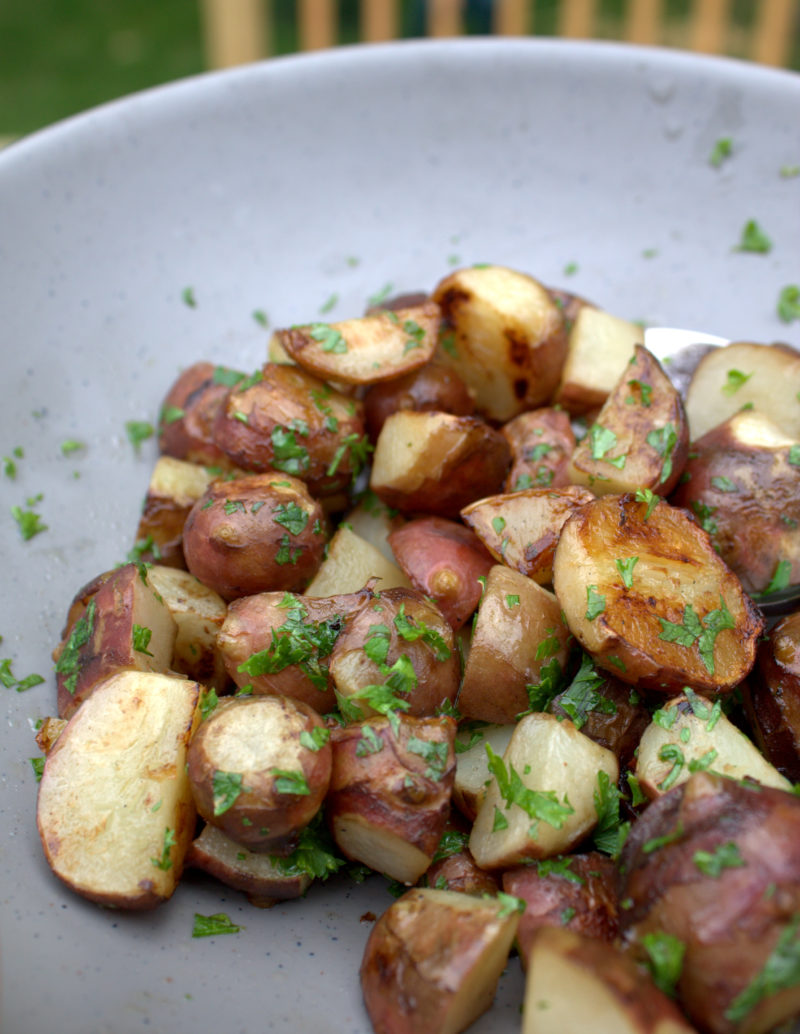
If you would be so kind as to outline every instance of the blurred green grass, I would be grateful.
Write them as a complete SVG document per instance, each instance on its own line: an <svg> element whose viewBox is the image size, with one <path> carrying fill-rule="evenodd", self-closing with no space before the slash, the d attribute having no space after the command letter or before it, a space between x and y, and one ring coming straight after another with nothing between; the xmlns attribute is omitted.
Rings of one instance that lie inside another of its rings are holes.
<svg viewBox="0 0 800 1034"><path fill-rule="evenodd" d="M60 119L126 94L204 71L206 67L199 0L0 0L0 140L26 134ZM297 48L296 0L272 0L272 39L275 53L289 53ZM626 0L602 0L598 7L598 36L617 38ZM401 0L401 35L408 37L424 34L424 0ZM358 39L358 0L339 0L339 43L351 43ZM538 35L556 33L558 0L535 0L535 28ZM491 0L467 0L466 32L488 32ZM747 34L758 0L732 0L731 15L740 38ZM690 0L667 0L666 9L670 23L678 26L690 10ZM800 71L800 37L795 36L792 67Z"/></svg>

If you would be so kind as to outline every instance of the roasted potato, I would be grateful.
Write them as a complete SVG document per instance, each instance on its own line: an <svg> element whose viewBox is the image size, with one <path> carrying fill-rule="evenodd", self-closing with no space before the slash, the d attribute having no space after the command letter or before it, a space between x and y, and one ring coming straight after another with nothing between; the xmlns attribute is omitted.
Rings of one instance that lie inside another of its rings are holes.
<svg viewBox="0 0 800 1034"><path fill-rule="evenodd" d="M490 898L481 899L451 891L416 888L403 895L378 919L366 943L360 973L365 1005L375 1034L459 1034L491 1006L501 973L505 967L518 923L518 913L505 902Z"/></svg>
<svg viewBox="0 0 800 1034"><path fill-rule="evenodd" d="M194 833L195 813L186 767L187 747L198 719L199 685L186 679L131 670L116 673L98 685L70 720L47 755L38 794L37 823L46 858L55 874L77 893L101 904L128 909L148 909L170 897L180 878L184 857Z"/></svg>
<svg viewBox="0 0 800 1034"><path fill-rule="evenodd" d="M375 546L342 523L331 538L324 558L315 576L305 590L306 596L323 597L356 592L372 580L382 589L398 587L410 587L411 583L399 566L386 558Z"/></svg>
<svg viewBox="0 0 800 1034"><path fill-rule="evenodd" d="M606 496L580 507L564 525L554 559L554 589L572 633L600 666L626 682L673 694L686 685L709 694L728 691L742 681L753 666L758 638L763 628L763 620L737 579L715 552L708 536L684 510L638 495Z"/></svg>
<svg viewBox="0 0 800 1034"><path fill-rule="evenodd" d="M510 459L509 445L500 433L478 418L438 412L418 412L407 410L395 412L386 419L376 444L369 486L384 503L405 513L424 513L447 517L457 517L462 507L472 500L498 491L504 481Z"/></svg>
<svg viewBox="0 0 800 1034"><path fill-rule="evenodd" d="M394 713L332 730L333 770L325 811L336 843L344 855L407 885L415 884L431 864L448 820L455 767L454 755L455 723L450 717L414 718Z"/></svg>
<svg viewBox="0 0 800 1034"><path fill-rule="evenodd" d="M473 397L455 370L437 361L431 361L418 369L399 377L370 386L363 399L365 423L370 440L375 442L386 419L391 413L402 410L450 412L456 415L469 416L474 414L475 408Z"/></svg>
<svg viewBox="0 0 800 1034"><path fill-rule="evenodd" d="M433 297L440 307L447 326L439 356L442 361L453 366L474 394L477 409L490 420L504 422L549 400L559 381L567 349L564 316L542 283L525 274L498 265L458 269L441 281L433 292Z"/></svg>
<svg viewBox="0 0 800 1034"><path fill-rule="evenodd" d="M699 772L651 804L633 824L620 858L622 878L620 896L629 906L619 911L624 943L635 957L646 961L665 950L671 953L678 1000L696 1025L711 1034L759 1034L772 1030L800 1011L800 984L797 979L800 901L800 799L784 791Z"/></svg>
<svg viewBox="0 0 800 1034"><path fill-rule="evenodd" d="M455 521L439 517L423 517L412 519L388 535L388 543L399 565L409 578L413 586L432 598L455 630L461 628L477 608L483 589L481 580L487 576L493 564L492 557L472 531Z"/></svg>
<svg viewBox="0 0 800 1034"><path fill-rule="evenodd" d="M233 465L227 455L215 442L213 430L217 414L233 386L245 380L245 374L207 362L198 362L185 369L171 386L161 407L158 426L159 446L162 454L200 465L227 470Z"/></svg>
<svg viewBox="0 0 800 1034"><path fill-rule="evenodd" d="M442 890L449 890L481 897L487 895L496 896L501 888L495 876L478 867L466 845L468 838L468 833L445 830L431 864L421 879L421 885ZM448 839L448 835L458 837L452 844Z"/></svg>
<svg viewBox="0 0 800 1034"><path fill-rule="evenodd" d="M513 492L533 488L560 488L569 484L568 463L577 443L568 414L564 410L553 408L542 408L523 413L504 424L501 431L512 449L512 463L504 488L504 492Z"/></svg>
<svg viewBox="0 0 800 1034"><path fill-rule="evenodd" d="M298 700L273 695L225 698L199 727L190 744L188 754L188 775L199 814L209 823L252 850L286 856L296 848L301 830L310 823L321 807L330 782L332 758L328 730L314 709Z"/></svg>
<svg viewBox="0 0 800 1034"><path fill-rule="evenodd" d="M586 435L576 447L569 462L569 479L592 490L597 495L631 492L641 489L650 489L666 496L677 483L687 457L689 441L688 424L680 396L655 358L642 345L636 345L632 359L625 368Z"/></svg>
<svg viewBox="0 0 800 1034"><path fill-rule="evenodd" d="M273 472L246 476L231 482L214 481L194 505L184 527L183 544L187 565L191 573L227 601L265 591L297 591L306 587L321 565L327 537L327 526L321 506L309 494L304 481L279 473Z"/></svg>
<svg viewBox="0 0 800 1034"><path fill-rule="evenodd" d="M756 666L745 688L744 701L756 742L770 762L785 776L794 782L800 782L800 612L795 612L779 621L771 630L767 639L759 644Z"/></svg>
<svg viewBox="0 0 800 1034"><path fill-rule="evenodd" d="M146 562L155 562L178 568L186 568L182 547L183 528L193 505L204 493L213 480L213 475L204 467L163 455L157 462L152 472L136 534L134 548L139 559Z"/></svg>
<svg viewBox="0 0 800 1034"><path fill-rule="evenodd" d="M503 756L515 728L514 724L494 725L479 721L467 721L461 723L456 741L456 771L453 792L453 803L469 822L474 822L481 803L491 782L491 773L489 767L489 756L486 749L487 743L496 755Z"/></svg>

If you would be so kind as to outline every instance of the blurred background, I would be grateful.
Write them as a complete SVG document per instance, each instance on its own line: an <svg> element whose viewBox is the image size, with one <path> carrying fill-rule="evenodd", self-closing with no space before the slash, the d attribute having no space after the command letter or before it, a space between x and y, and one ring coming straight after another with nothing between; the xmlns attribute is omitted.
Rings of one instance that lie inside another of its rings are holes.
<svg viewBox="0 0 800 1034"><path fill-rule="evenodd" d="M723 54L800 71L800 0L0 0L0 142L5 142L110 99L209 69L297 50L382 38L491 33L580 36L637 41Z"/></svg>

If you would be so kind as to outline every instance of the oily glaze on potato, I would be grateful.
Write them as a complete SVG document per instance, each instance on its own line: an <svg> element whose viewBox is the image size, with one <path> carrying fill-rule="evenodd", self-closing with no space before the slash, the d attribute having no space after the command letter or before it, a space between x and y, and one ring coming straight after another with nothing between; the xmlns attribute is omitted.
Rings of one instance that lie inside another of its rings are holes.
<svg viewBox="0 0 800 1034"><path fill-rule="evenodd" d="M298 591L306 586L319 568L327 539L325 519L321 506L309 494L304 482L281 473L273 472L246 476L230 482L215 481L194 505L184 526L183 545L187 565L191 573L227 600L271 590Z"/></svg>
<svg viewBox="0 0 800 1034"><path fill-rule="evenodd" d="M305 480L313 497L332 496L346 489L362 469L368 453L368 445L364 432L361 403L344 395L313 375L297 367L269 363L263 369L259 378L245 387L232 389L216 417L213 438L235 465L251 471L277 471Z"/></svg>
<svg viewBox="0 0 800 1034"><path fill-rule="evenodd" d="M296 846L300 832L318 812L328 788L331 772L331 751L328 732L318 714L311 707L299 701L277 696L234 697L224 700L200 726L192 739L188 754L188 774L198 812L204 819L234 840L254 850L287 856Z"/></svg>
<svg viewBox="0 0 800 1034"><path fill-rule="evenodd" d="M731 780L702 771L651 804L633 824L621 856L621 898L629 901L620 914L624 944L639 959L647 958L648 935L675 938L685 947L676 987L679 1002L698 1027L713 1034L765 1034L800 1011L800 984L797 979L800 901L800 799L785 791Z"/></svg>
<svg viewBox="0 0 800 1034"><path fill-rule="evenodd" d="M576 445L575 436L568 414L564 410L552 408L543 408L523 413L503 425L501 432L508 441L512 451L512 465L507 477L504 492L513 492L533 488L557 488L569 485L568 463Z"/></svg>
<svg viewBox="0 0 800 1034"><path fill-rule="evenodd" d="M680 691L685 684L709 694L727 691L743 680L754 663L757 641L764 623L738 580L717 555L707 535L685 511L637 495L607 496L582 506L564 525L554 559L554 588L571 631L596 663L624 681L667 692Z"/></svg>
<svg viewBox="0 0 800 1034"><path fill-rule="evenodd" d="M456 370L436 361L431 361L419 369L396 378L370 386L364 397L364 412L366 428L371 441L375 442L386 419L390 414L398 410L439 411L465 416L473 415L475 410L474 399Z"/></svg>

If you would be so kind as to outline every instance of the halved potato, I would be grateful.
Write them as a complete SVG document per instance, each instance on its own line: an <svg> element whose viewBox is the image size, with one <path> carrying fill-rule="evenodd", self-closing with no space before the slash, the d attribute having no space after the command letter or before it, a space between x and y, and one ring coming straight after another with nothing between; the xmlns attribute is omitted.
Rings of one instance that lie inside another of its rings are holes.
<svg viewBox="0 0 800 1034"><path fill-rule="evenodd" d="M740 582L715 552L708 536L685 511L637 495L604 496L579 508L564 526L554 559L554 588L572 633L598 664L624 681L667 692L680 691L686 684L709 694L728 691L743 680L752 667L763 621L751 599L743 592Z"/></svg>
<svg viewBox="0 0 800 1034"><path fill-rule="evenodd" d="M572 414L579 415L602 406L622 375L633 354L635 345L644 343L643 329L637 325L590 305L585 305L579 308L569 333L567 354L560 383L553 399Z"/></svg>
<svg viewBox="0 0 800 1034"><path fill-rule="evenodd" d="M459 1034L491 1006L501 972L505 968L518 923L518 912L503 901L492 898L482 899L448 890L416 888L403 895L378 919L366 943L360 974L364 1000L375 1034Z"/></svg>
<svg viewBox="0 0 800 1034"><path fill-rule="evenodd" d="M548 401L558 383L566 353L565 323L562 311L542 284L526 274L499 266L463 268L451 274L438 284L432 294L451 330L438 354L442 361L453 366L475 395L477 409L489 419L502 422Z"/></svg>
<svg viewBox="0 0 800 1034"><path fill-rule="evenodd" d="M524 716L516 726L503 758L490 757L492 781L480 806L469 841L470 850L479 866L489 869L505 869L532 859L541 859L568 852L594 828L598 819L595 800L600 772L614 785L620 771L615 755L580 733L569 719L559 721L554 715L538 712Z"/></svg>
<svg viewBox="0 0 800 1034"><path fill-rule="evenodd" d="M698 364L686 394L686 407L691 437L694 441L744 407L749 406L765 414L789 437L796 440L800 438L800 407L797 402L800 389L800 354L794 349L782 344L766 345L744 342L737 342L724 347L711 350Z"/></svg>
<svg viewBox="0 0 800 1034"><path fill-rule="evenodd" d="M438 305L429 300L421 305L395 310L382 310L362 317L328 324L319 322L277 331L276 338L289 357L318 377L343 383L361 385L390 380L424 366L432 357L436 347L441 316Z"/></svg>
<svg viewBox="0 0 800 1034"><path fill-rule="evenodd" d="M187 747L198 721L200 686L186 679L140 671L123 671L100 683L70 720L47 756L39 788L37 824L47 860L56 875L80 895L105 905L134 909L149 908L170 897L177 884L194 830L195 810L186 769Z"/></svg>

